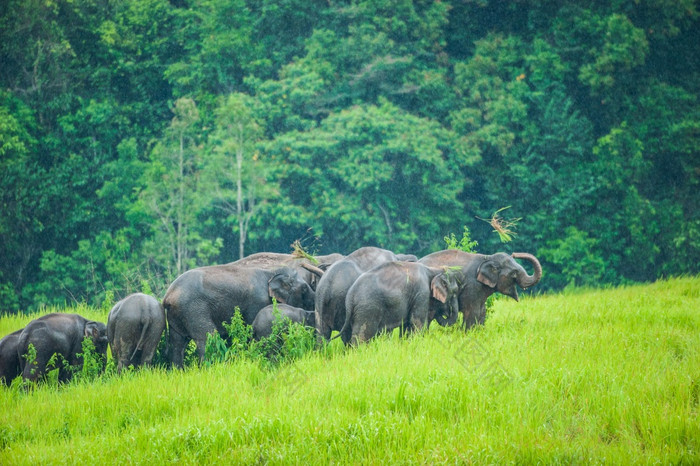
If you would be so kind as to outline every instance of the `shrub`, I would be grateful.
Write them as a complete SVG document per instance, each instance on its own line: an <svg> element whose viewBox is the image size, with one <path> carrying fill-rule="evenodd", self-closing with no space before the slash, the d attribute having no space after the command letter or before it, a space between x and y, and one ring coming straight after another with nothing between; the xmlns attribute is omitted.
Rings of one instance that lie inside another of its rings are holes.
<svg viewBox="0 0 700 466"><path fill-rule="evenodd" d="M448 234L450 235L444 237L447 249L457 249L466 252L471 253L475 253L478 242L471 239L469 228L464 225L463 230L462 238L458 241L453 233Z"/></svg>
<svg viewBox="0 0 700 466"><path fill-rule="evenodd" d="M82 353L78 353L77 356L83 358L83 366L75 369L78 380L93 381L99 377L105 369L106 361L104 356L96 351L94 343L90 338L84 338L82 342Z"/></svg>
<svg viewBox="0 0 700 466"><path fill-rule="evenodd" d="M254 357L258 357L264 365L277 366L285 362L290 362L301 357L315 348L316 342L315 329L309 328L297 323L291 322L289 318L282 316L277 306L277 304L273 299L273 311L274 319L271 333L268 337L262 338L251 346L251 351Z"/></svg>

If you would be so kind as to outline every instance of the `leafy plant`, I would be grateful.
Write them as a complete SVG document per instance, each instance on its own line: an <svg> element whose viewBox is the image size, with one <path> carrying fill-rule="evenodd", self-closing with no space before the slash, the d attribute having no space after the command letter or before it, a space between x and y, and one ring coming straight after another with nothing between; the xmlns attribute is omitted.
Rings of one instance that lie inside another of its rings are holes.
<svg viewBox="0 0 700 466"><path fill-rule="evenodd" d="M223 325L227 332L231 355L233 357L244 355L247 351L249 345L253 337L253 331L251 326L245 323L239 308L237 306L236 308L230 324L224 322Z"/></svg>
<svg viewBox="0 0 700 466"><path fill-rule="evenodd" d="M315 348L316 344L315 330L291 321L288 317L282 316L277 306L277 302L273 300L273 313L274 319L271 334L267 337L262 338L254 344L251 348L252 353L262 360L264 364L274 367L292 361L301 357Z"/></svg>
<svg viewBox="0 0 700 466"><path fill-rule="evenodd" d="M224 340L216 330L214 333L207 334L205 350L204 364L206 367L210 367L215 364L226 362L228 360L229 352L229 348Z"/></svg>
<svg viewBox="0 0 700 466"><path fill-rule="evenodd" d="M249 355L250 343L252 339L252 327L246 324L238 307L236 307L235 311L230 323L223 322L223 325L228 335L225 340L218 332L208 334L206 342L204 364L208 367L214 364L228 362Z"/></svg>
<svg viewBox="0 0 700 466"><path fill-rule="evenodd" d="M82 358L83 362L82 367L76 368L76 375L79 380L92 381L96 380L104 371L106 363L105 357L96 351L94 343L92 339L85 337L81 344L82 352L77 354L78 358Z"/></svg>
<svg viewBox="0 0 700 466"><path fill-rule="evenodd" d="M162 334L158 344L152 360L152 364L157 367L168 367L169 365L168 349L167 345L168 337L168 328Z"/></svg>
<svg viewBox="0 0 700 466"><path fill-rule="evenodd" d="M462 238L458 241L453 232L448 235L444 237L447 249L457 249L465 252L472 253L476 252L477 241L471 239L471 235L468 227L464 225L463 229Z"/></svg>
<svg viewBox="0 0 700 466"><path fill-rule="evenodd" d="M26 365L35 366L30 370L30 374L34 374L36 371L36 366L38 365L37 360L37 351L35 347L32 343L29 343L26 355L21 356L26 359Z"/></svg>

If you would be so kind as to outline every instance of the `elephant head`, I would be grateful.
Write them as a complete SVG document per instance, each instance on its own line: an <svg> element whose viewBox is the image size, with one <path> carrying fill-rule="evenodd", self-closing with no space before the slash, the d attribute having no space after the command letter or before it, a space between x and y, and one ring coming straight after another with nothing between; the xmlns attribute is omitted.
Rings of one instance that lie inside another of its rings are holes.
<svg viewBox="0 0 700 466"><path fill-rule="evenodd" d="M314 309L315 293L309 284L300 278L295 269L288 267L283 267L273 273L268 282L268 288L269 296L277 301L277 302L304 309Z"/></svg>
<svg viewBox="0 0 700 466"><path fill-rule="evenodd" d="M83 338L90 338L93 342L97 353L100 354L106 355L108 343L107 329L105 324L101 322L91 321L87 321L85 325Z"/></svg>
<svg viewBox="0 0 700 466"><path fill-rule="evenodd" d="M443 305L438 308L434 314L434 319L442 326L447 326L452 325L456 322L459 311L458 297L459 295L459 284L457 280L456 274L450 274L448 268L434 277L431 282L431 291L432 297L438 300Z"/></svg>
<svg viewBox="0 0 700 466"><path fill-rule="evenodd" d="M485 261L479 266L477 273L477 280L481 283L503 294L511 297L517 301L519 300L516 284L522 288L526 289L535 285L541 280L542 270L540 263L533 255L525 253L513 253L511 257L504 253L498 253L487 257ZM534 271L533 275L529 275L522 266L515 261L515 259L524 259L528 261L533 265Z"/></svg>

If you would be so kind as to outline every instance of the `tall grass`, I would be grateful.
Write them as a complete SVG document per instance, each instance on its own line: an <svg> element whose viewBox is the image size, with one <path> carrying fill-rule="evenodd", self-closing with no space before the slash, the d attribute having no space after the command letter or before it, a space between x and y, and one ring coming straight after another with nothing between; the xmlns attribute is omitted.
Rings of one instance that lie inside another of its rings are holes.
<svg viewBox="0 0 700 466"><path fill-rule="evenodd" d="M682 278L646 285L527 298L518 303L504 299L497 300L485 327L466 332L433 326L430 331L401 340L395 333L347 351L338 342L273 370L249 360L179 371L143 370L55 388L43 387L28 392L0 389L0 464L117 463L330 463L556 463L674 463L697 464L700 460L700 278Z"/></svg>

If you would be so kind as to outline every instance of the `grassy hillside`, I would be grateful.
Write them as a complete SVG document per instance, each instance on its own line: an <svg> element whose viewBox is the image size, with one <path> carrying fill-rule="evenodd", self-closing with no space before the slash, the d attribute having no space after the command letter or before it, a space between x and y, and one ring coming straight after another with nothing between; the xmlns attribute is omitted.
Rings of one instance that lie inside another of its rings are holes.
<svg viewBox="0 0 700 466"><path fill-rule="evenodd" d="M0 388L0 464L95 463L159 463L171 461L191 463L414 463L649 463L700 463L700 278L682 278L646 285L599 291L582 291L515 301L500 299L484 327L466 334L457 329L431 328L430 332L403 340L394 335L348 351L336 344L275 371L266 370L248 361L179 371L148 370L55 388L43 387L27 393ZM1 319L0 330L4 335L23 323Z"/></svg>

